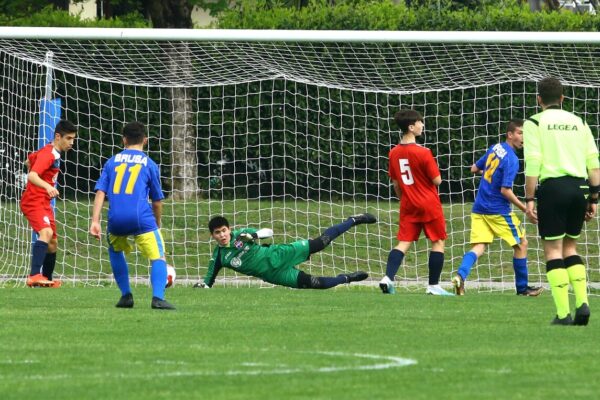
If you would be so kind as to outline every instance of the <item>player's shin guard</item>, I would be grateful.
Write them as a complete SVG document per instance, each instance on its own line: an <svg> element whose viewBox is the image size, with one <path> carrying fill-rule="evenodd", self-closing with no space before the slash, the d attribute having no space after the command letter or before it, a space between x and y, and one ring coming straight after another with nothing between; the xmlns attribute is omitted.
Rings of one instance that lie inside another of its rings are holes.
<svg viewBox="0 0 600 400"><path fill-rule="evenodd" d="M117 284L123 296L131 293L128 271L128 266L126 261L124 251L117 252L112 249L112 247L109 247L109 258L114 277Z"/></svg>
<svg viewBox="0 0 600 400"><path fill-rule="evenodd" d="M462 260L457 273L465 282L473 266L476 262L478 258L476 253L472 251L468 251L470 252L465 253Z"/></svg>
<svg viewBox="0 0 600 400"><path fill-rule="evenodd" d="M151 273L150 277L151 281L153 297L164 299L165 289L165 285L167 278L167 264L165 260L161 259L151 260Z"/></svg>
<svg viewBox="0 0 600 400"><path fill-rule="evenodd" d="M45 277L49 280L53 280L53 272L55 268L56 260L56 252L54 253L46 253L43 263L42 272Z"/></svg>
<svg viewBox="0 0 600 400"><path fill-rule="evenodd" d="M513 265L515 276L515 284L517 293L521 293L527 290L528 282L528 277L527 258L513 258Z"/></svg>
<svg viewBox="0 0 600 400"><path fill-rule="evenodd" d="M392 281L394 281L395 276L402 262L405 255L401 250L396 249L392 249L388 256L386 267L386 276Z"/></svg>
<svg viewBox="0 0 600 400"><path fill-rule="evenodd" d="M586 271L581 256L575 255L566 258L564 261L567 271L569 280L574 290L576 307L579 308L584 303L588 304Z"/></svg>
<svg viewBox="0 0 600 400"><path fill-rule="evenodd" d="M32 251L31 266L30 275L36 275L40 273L46 254L48 247L48 243L38 240L32 245Z"/></svg>
<svg viewBox="0 0 600 400"><path fill-rule="evenodd" d="M428 262L429 270L429 285L435 285L439 284L439 280L441 275L442 270L444 261L444 253L440 252L431 251L429 257L429 264Z"/></svg>
<svg viewBox="0 0 600 400"><path fill-rule="evenodd" d="M556 313L558 318L561 319L566 317L570 314L569 297L568 289L569 283L569 276L562 259L557 259L553 260L549 260L546 265L547 271L547 278L550 285L552 294L557 311Z"/></svg>

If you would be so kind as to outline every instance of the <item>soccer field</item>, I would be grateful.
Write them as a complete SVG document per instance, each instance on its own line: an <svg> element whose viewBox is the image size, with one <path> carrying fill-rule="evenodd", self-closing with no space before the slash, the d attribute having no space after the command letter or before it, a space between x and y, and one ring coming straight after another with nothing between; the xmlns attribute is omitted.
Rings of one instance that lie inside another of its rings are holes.
<svg viewBox="0 0 600 400"><path fill-rule="evenodd" d="M383 296L373 288L355 288L320 291L223 287L203 290L177 286L167 291L168 299L177 305L175 313L149 309L150 289L143 286L134 288L135 309L117 309L113 306L119 296L117 288L66 287L59 290L12 288L0 289L0 321L0 399L9 399L363 399L466 399L595 398L600 389L597 377L600 349L597 343L600 327L594 316L600 305L598 297L591 297L592 319L588 327L549 326L554 310L549 291L538 298L526 298L500 293L475 294L462 297L435 297L402 290L395 296Z"/></svg>

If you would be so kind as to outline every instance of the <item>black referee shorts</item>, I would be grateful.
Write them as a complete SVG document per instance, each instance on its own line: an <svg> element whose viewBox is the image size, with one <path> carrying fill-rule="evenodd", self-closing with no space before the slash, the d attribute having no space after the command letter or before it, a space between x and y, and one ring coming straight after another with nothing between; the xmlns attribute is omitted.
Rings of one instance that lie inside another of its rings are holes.
<svg viewBox="0 0 600 400"><path fill-rule="evenodd" d="M545 240L555 240L563 238L567 236L575 239L578 238L581 232L587 208L587 200L586 196L589 192L589 188L585 179L566 176L558 178L551 178L544 180L538 189L537 194L538 201L537 206L539 236Z"/></svg>

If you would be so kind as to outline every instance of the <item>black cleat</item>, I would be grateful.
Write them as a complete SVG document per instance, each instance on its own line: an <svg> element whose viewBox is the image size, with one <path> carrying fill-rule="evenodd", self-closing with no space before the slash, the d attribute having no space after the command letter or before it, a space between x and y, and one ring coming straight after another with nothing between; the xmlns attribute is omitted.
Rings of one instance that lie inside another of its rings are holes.
<svg viewBox="0 0 600 400"><path fill-rule="evenodd" d="M362 281L368 278L369 274L363 271L357 271L349 274L345 274L347 282L348 283L360 281Z"/></svg>
<svg viewBox="0 0 600 400"><path fill-rule="evenodd" d="M590 315L590 311L589 307L587 303L583 303L580 307L576 308L575 316L574 320L573 325L584 326L588 324L589 319Z"/></svg>
<svg viewBox="0 0 600 400"><path fill-rule="evenodd" d="M152 309L171 310L176 310L175 306L164 300L157 297L153 297L152 299L151 306Z"/></svg>
<svg viewBox="0 0 600 400"><path fill-rule="evenodd" d="M363 213L365 214L361 214L348 217L351 218L354 222L353 224L354 226L362 224L372 224L377 222L377 220L375 216L369 213Z"/></svg>
<svg viewBox="0 0 600 400"><path fill-rule="evenodd" d="M517 292L517 295L521 296L525 296L534 297L538 296L543 292L544 288L542 287L535 287L527 286L525 290L521 292Z"/></svg>
<svg viewBox="0 0 600 400"><path fill-rule="evenodd" d="M134 302L132 293L128 293L128 294L122 296L119 300L115 307L120 308L133 308L134 306Z"/></svg>
<svg viewBox="0 0 600 400"><path fill-rule="evenodd" d="M561 319L557 316L552 320L551 325L573 325L573 320L570 314L567 315L567 316Z"/></svg>

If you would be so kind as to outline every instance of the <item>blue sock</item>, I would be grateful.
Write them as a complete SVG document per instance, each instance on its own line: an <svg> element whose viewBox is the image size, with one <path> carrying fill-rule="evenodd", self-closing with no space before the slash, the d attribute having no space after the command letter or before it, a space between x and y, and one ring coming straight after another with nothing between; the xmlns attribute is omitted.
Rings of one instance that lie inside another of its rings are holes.
<svg viewBox="0 0 600 400"><path fill-rule="evenodd" d="M349 218L343 222L339 224L334 225L326 229L323 233L322 237L328 237L330 242L332 241L347 231L353 226L354 222L351 218Z"/></svg>
<svg viewBox="0 0 600 400"><path fill-rule="evenodd" d="M403 252L397 249L393 249L389 252L386 268L386 275L390 280L394 281L395 276L402 262L405 255Z"/></svg>
<svg viewBox="0 0 600 400"><path fill-rule="evenodd" d="M477 254L472 251L468 251L464 256L458 270L458 275L464 280L466 280L473 266L476 262L478 258Z"/></svg>
<svg viewBox="0 0 600 400"><path fill-rule="evenodd" d="M40 240L37 240L32 247L31 268L30 275L36 275L41 273L41 269L45 258L48 247L48 243Z"/></svg>
<svg viewBox="0 0 600 400"><path fill-rule="evenodd" d="M122 295L125 295L131 293L128 271L128 266L126 261L124 251L116 252L109 246L109 258L114 277Z"/></svg>
<svg viewBox="0 0 600 400"><path fill-rule="evenodd" d="M513 264L515 275L515 282L517 293L525 291L527 287L528 283L528 278L527 257L523 258L513 258Z"/></svg>
<svg viewBox="0 0 600 400"><path fill-rule="evenodd" d="M441 252L431 251L429 255L428 265L429 269L429 285L435 285L439 284L439 281L443 267L444 259L444 253Z"/></svg>
<svg viewBox="0 0 600 400"><path fill-rule="evenodd" d="M155 260L151 260L151 271L150 278L152 287L152 291L153 297L156 297L160 299L164 299L166 281L167 279L167 264L165 260L161 259L157 259Z"/></svg>

